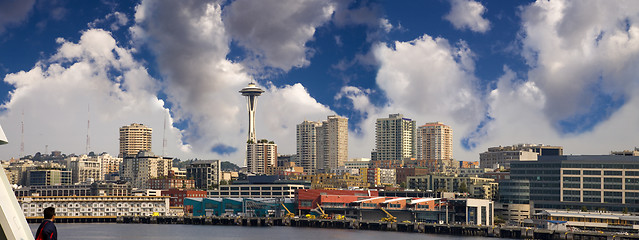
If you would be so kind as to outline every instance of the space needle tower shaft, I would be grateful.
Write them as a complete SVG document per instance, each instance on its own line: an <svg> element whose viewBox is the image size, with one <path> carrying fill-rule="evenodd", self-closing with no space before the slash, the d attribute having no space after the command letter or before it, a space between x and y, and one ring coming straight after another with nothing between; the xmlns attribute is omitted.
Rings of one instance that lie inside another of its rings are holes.
<svg viewBox="0 0 639 240"><path fill-rule="evenodd" d="M255 114L257 101L257 97L261 95L264 91L255 85L252 81L248 86L239 91L242 95L247 97L247 105L249 116L249 125L248 138L247 142L251 142L256 143L255 126Z"/></svg>

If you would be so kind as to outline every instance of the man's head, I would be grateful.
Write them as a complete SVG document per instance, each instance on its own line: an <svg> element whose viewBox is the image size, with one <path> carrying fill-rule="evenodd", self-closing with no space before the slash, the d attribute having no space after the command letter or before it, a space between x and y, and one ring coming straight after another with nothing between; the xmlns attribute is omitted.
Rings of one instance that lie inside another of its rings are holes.
<svg viewBox="0 0 639 240"><path fill-rule="evenodd" d="M53 207L48 207L44 209L44 219L48 219L53 220L55 216L55 208Z"/></svg>

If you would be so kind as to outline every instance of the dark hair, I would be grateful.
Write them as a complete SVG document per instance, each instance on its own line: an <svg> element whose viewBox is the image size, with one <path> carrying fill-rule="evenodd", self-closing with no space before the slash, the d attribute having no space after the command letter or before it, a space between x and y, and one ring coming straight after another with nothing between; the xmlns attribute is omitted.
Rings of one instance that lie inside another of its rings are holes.
<svg viewBox="0 0 639 240"><path fill-rule="evenodd" d="M53 216L55 216L55 208L53 207L48 207L44 209L44 219L52 219Z"/></svg>

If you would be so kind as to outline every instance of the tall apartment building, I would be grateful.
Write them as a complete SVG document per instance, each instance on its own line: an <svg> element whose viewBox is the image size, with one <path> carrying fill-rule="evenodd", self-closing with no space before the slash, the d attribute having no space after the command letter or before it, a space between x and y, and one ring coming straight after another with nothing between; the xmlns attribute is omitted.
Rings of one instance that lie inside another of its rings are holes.
<svg viewBox="0 0 639 240"><path fill-rule="evenodd" d="M120 133L120 148L119 157L134 156L140 151L151 151L152 135L152 129L142 124L133 123L132 125L126 126L121 127L119 131Z"/></svg>
<svg viewBox="0 0 639 240"><path fill-rule="evenodd" d="M344 162L348 160L348 118L333 115L327 117L327 120L322 122L321 126L317 128L318 134L317 144L318 148L318 156L317 160L318 164L318 168L327 171L338 167L343 166Z"/></svg>
<svg viewBox="0 0 639 240"><path fill-rule="evenodd" d="M417 159L422 160L448 160L453 158L452 146L453 142L452 138L453 132L452 128L440 122L433 122L431 123L427 123L417 128L416 146L417 150Z"/></svg>
<svg viewBox="0 0 639 240"><path fill-rule="evenodd" d="M416 122L408 118L404 118L402 114L390 114L388 118L381 118L377 119L375 129L376 139L375 141L376 147L372 155L373 160L395 160L412 158L416 158L416 146L415 142L416 134Z"/></svg>
<svg viewBox="0 0 639 240"><path fill-rule="evenodd" d="M121 168L121 179L131 182L132 188L148 188L147 184L149 179L168 176L170 170L172 166L172 158L156 156L153 153L144 151L140 151L138 154L133 156L129 155L124 158Z"/></svg>
<svg viewBox="0 0 639 240"><path fill-rule="evenodd" d="M67 169L72 172L72 183L77 183L84 182L88 179L92 179L93 181L97 181L104 180L104 176L102 173L102 165L97 156L89 156L84 154L82 155L69 157L65 159L67 163Z"/></svg>
<svg viewBox="0 0 639 240"><path fill-rule="evenodd" d="M511 162L524 161L536 161L539 156L554 156L563 155L563 147L559 146L551 146L540 144L516 144L518 145L493 147L489 148L487 152L480 153L480 168L493 168L498 165L509 169Z"/></svg>
<svg viewBox="0 0 639 240"><path fill-rule="evenodd" d="M274 142L263 139L258 141L255 143L247 143L247 154L246 161L247 171L253 173L259 174L263 174L267 172L267 168L276 167L277 165L277 146Z"/></svg>
<svg viewBox="0 0 639 240"><path fill-rule="evenodd" d="M325 172L343 165L348 159L348 119L340 116L333 115L327 117L327 120L321 122L305 121L297 126L297 156L298 164L304 167L304 171L311 174L318 172L318 170Z"/></svg>
<svg viewBox="0 0 639 240"><path fill-rule="evenodd" d="M319 122L307 121L306 120L300 124L296 125L296 140L297 156L296 160L298 165L304 168L304 172L310 174L314 174L317 168L317 134L317 128L321 126Z"/></svg>
<svg viewBox="0 0 639 240"><path fill-rule="evenodd" d="M219 184L220 178L220 160L201 160L199 161L195 161L187 166L186 174L186 178L195 180L194 188L206 190L216 185Z"/></svg>

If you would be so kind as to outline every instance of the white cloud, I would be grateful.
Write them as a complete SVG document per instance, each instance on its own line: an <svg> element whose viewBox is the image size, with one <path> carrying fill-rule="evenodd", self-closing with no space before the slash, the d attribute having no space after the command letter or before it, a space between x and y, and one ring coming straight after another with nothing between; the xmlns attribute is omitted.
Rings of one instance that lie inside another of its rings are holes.
<svg viewBox="0 0 639 240"><path fill-rule="evenodd" d="M452 23L455 28L460 29L469 29L473 31L478 32L484 33L490 29L490 22L482 16L485 13L486 9L482 4L473 0L450 0L451 4L451 10L444 18Z"/></svg>
<svg viewBox="0 0 639 240"><path fill-rule="evenodd" d="M385 18L381 18L379 21L380 27L382 29L387 33L388 33L393 29L393 25L389 22L389 20Z"/></svg>
<svg viewBox="0 0 639 240"><path fill-rule="evenodd" d="M20 124L24 111L24 126L25 154L44 152L47 145L49 150L60 150L66 153L85 153L87 119L91 121L91 150L98 152L106 151L114 155L118 154L118 127L135 122L143 123L153 128L153 150L160 155L162 151L162 130L165 118L169 126L172 122L163 101L157 98L155 90L156 80L149 76L144 66L132 59L131 50L118 46L110 33L99 29L89 29L83 33L78 43L69 42L63 39L57 39L61 45L53 56L37 63L32 69L6 75L4 81L16 88L10 94L10 100L1 106L4 110L0 116L0 121L5 128L11 144L2 147L8 149L0 154L0 159L6 159L18 156L21 137ZM184 154L178 149L183 147L179 130L169 127L167 131L167 139L169 143L168 154ZM88 109L89 105L91 110L89 115Z"/></svg>
<svg viewBox="0 0 639 240"><path fill-rule="evenodd" d="M247 73L246 62L233 62L227 59L231 37L229 31L243 32L233 28L235 24L225 24L224 16L233 18L230 9L223 17L221 6L217 4L192 1L143 1L136 9L136 25L130 28L135 37L135 44L149 44L157 58L161 73L164 77L163 88L172 106L171 111L177 120L188 123L183 130L184 140L190 144L194 153L198 154L198 158L218 158L242 164L245 157L245 148L248 120L245 98L238 93L253 78ZM312 98L304 87L300 84L278 88L269 83L264 83L262 88L267 91L258 99L256 118L256 134L258 138L273 140L277 143L279 152L286 153L295 153L295 125L302 122L305 117L321 120L334 112ZM288 34L288 31L302 31L297 39L275 43L273 38L250 46L256 51L270 44L274 44L268 55L270 63L261 66L272 64L286 68L294 66L289 49L305 49L305 41L310 41L315 24L307 21L295 25L293 21L284 24L291 29L282 30L282 34ZM294 18L288 8L272 9L263 14L283 15L283 18ZM257 28L268 21L250 19L240 27L250 29ZM294 15L318 13L296 2L292 8L301 10ZM224 153L210 151L217 146L237 150ZM255 41L254 37L261 35L251 35L245 38ZM306 58L298 52L292 55ZM311 6L325 6L310 2ZM245 11L254 11L250 9L239 9ZM276 29L282 26L272 26Z"/></svg>
<svg viewBox="0 0 639 240"><path fill-rule="evenodd" d="M482 150L490 146L527 142L563 145L567 154L606 154L613 150L631 149L636 146L637 138L633 133L639 132L637 109L639 105L639 85L636 80L636 70L639 66L639 6L630 2L568 1L538 1L522 8L522 25L521 42L523 46L522 54L530 68L524 79L519 79L507 68L496 89L492 91L488 99L490 116L494 119L482 130L487 134L477 139L478 149Z"/></svg>
<svg viewBox="0 0 639 240"><path fill-rule="evenodd" d="M369 97L370 91L348 86L343 88L336 98L346 98L352 101L354 109L361 113L363 119L359 126L360 132L356 132L349 142L356 147L350 148L352 156L369 156L371 150L374 146L374 123L377 118L384 117L391 113L402 113L406 117L417 121L418 125L434 121L441 121L455 128L455 149L461 149L460 138L471 133L483 117L485 107L481 102L481 95L477 88L477 79L472 72L474 68L473 54L462 41L456 46L451 46L446 39L432 37L425 35L417 39L407 42L395 42L393 46L378 44L373 49L373 53L380 65L376 80L378 87L383 91L389 102L383 106L376 106L371 103Z"/></svg>
<svg viewBox="0 0 639 240"><path fill-rule="evenodd" d="M0 33L3 33L5 31L6 27L12 24L18 24L24 20L25 20L27 16L34 6L35 0L24 0L22 1L0 1Z"/></svg>
<svg viewBox="0 0 639 240"><path fill-rule="evenodd" d="M311 40L317 28L330 20L335 8L331 2L315 0L309 1L283 0L264 0L260 1L244 0L236 0L224 9L224 22L230 35L242 46L250 51L251 55L246 61L252 67L262 68L268 66L288 71L292 68L304 67L310 64L309 59L314 51L304 45Z"/></svg>
<svg viewBox="0 0 639 240"><path fill-rule="evenodd" d="M117 11L112 13L107 14L104 18L100 18L88 23L88 27L91 28L97 28L101 25L107 22L112 22L109 26L112 31L116 31L120 29L120 27L125 26L126 26L129 21L128 17L124 13L118 12Z"/></svg>

